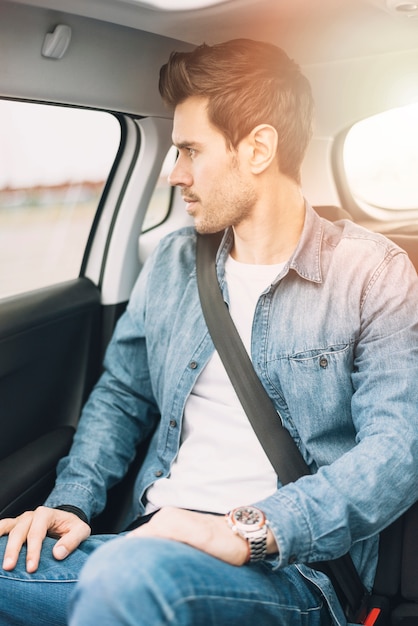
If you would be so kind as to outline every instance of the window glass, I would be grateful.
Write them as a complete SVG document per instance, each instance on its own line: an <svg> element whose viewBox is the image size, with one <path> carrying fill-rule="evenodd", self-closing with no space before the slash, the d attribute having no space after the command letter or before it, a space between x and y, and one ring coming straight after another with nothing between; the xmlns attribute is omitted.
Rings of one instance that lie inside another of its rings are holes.
<svg viewBox="0 0 418 626"><path fill-rule="evenodd" d="M161 172L149 204L143 223L142 232L149 230L162 223L168 215L171 205L173 188L168 184L168 176L174 166L177 156L177 150L173 145L168 152L162 166Z"/></svg>
<svg viewBox="0 0 418 626"><path fill-rule="evenodd" d="M417 183L418 161L418 102L411 105L391 110L364 120L354 125L347 134L344 145L343 155L345 172L350 189L357 202L365 208L370 207L393 210L418 210L418 187Z"/></svg>
<svg viewBox="0 0 418 626"><path fill-rule="evenodd" d="M113 115L95 111L0 100L0 298L78 277L89 233L104 185L119 147L120 137L120 124Z"/></svg>

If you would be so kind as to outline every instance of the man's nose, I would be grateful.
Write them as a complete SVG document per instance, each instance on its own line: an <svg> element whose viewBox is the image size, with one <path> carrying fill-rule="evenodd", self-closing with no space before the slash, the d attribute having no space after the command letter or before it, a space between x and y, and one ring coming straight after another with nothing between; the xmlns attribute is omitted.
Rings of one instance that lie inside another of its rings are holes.
<svg viewBox="0 0 418 626"><path fill-rule="evenodd" d="M173 168L168 176L168 181L169 185L174 186L179 186L190 187L192 184L192 178L191 174L189 170L186 166L181 156L178 156Z"/></svg>

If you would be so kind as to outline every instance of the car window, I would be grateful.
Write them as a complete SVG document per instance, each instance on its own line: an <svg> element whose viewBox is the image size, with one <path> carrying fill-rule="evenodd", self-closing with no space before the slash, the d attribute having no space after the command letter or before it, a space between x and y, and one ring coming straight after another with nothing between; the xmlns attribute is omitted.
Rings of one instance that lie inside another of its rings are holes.
<svg viewBox="0 0 418 626"><path fill-rule="evenodd" d="M97 207L120 143L120 124L115 116L101 112L29 103L0 100L0 297L9 296L78 277L86 244Z"/></svg>
<svg viewBox="0 0 418 626"><path fill-rule="evenodd" d="M164 161L162 167L159 177L148 207L143 223L142 232L148 231L162 223L168 215L171 207L173 189L168 182L168 176L175 163L177 156L177 150L173 145L168 152Z"/></svg>
<svg viewBox="0 0 418 626"><path fill-rule="evenodd" d="M357 203L371 215L375 209L385 209L391 211L418 211L418 186L416 182L418 167L418 102L411 105L390 110L359 122L352 127L347 134L344 142L343 155L345 174L350 191Z"/></svg>

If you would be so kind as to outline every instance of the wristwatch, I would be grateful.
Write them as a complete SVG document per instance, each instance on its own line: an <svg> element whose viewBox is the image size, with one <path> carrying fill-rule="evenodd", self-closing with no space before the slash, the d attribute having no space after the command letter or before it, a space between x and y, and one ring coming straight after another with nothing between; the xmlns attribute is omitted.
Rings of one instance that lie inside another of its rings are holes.
<svg viewBox="0 0 418 626"><path fill-rule="evenodd" d="M247 540L249 547L249 561L254 562L263 560L267 554L267 538L268 524L264 513L259 509L253 506L241 506L230 511L226 516L227 522L232 531Z"/></svg>

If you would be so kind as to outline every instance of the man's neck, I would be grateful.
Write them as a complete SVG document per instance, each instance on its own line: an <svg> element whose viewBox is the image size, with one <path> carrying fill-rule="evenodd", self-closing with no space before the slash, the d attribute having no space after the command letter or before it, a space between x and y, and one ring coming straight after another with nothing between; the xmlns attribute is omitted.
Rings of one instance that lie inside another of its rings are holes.
<svg viewBox="0 0 418 626"><path fill-rule="evenodd" d="M287 189L279 191L278 197L270 193L270 197L259 203L256 209L251 217L233 228L234 234L234 243L231 253L232 257L239 262L264 265L280 263L288 260L297 246L303 228L305 216L305 203L300 188L295 185L290 185Z"/></svg>

